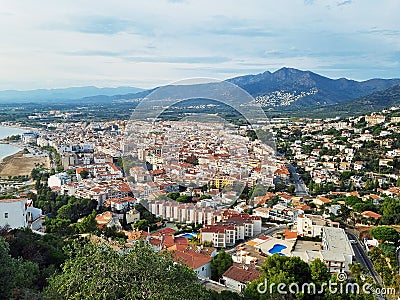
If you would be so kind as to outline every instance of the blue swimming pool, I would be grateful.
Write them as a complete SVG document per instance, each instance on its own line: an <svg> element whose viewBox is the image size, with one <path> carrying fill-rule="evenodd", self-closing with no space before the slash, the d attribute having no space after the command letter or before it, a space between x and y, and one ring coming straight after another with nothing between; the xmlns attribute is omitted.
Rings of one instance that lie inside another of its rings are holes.
<svg viewBox="0 0 400 300"><path fill-rule="evenodd" d="M287 248L287 247L281 244L275 244L269 251L270 254L276 254L276 253L280 255L284 255L285 254L281 253L281 251Z"/></svg>
<svg viewBox="0 0 400 300"><path fill-rule="evenodd" d="M185 237L189 239L190 238L197 237L197 234L195 233L183 233L185 234L181 234L176 237Z"/></svg>

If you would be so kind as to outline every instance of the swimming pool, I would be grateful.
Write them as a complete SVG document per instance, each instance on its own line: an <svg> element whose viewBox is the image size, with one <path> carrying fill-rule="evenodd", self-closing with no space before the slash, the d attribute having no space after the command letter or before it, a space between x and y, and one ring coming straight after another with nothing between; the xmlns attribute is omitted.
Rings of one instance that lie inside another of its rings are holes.
<svg viewBox="0 0 400 300"><path fill-rule="evenodd" d="M282 256L283 254L284 256L284 254L280 252L288 247L284 246L286 245L279 244L275 244L268 252L271 254L278 254Z"/></svg>
<svg viewBox="0 0 400 300"><path fill-rule="evenodd" d="M195 233L184 233L176 236L179 237L185 237L189 239L190 238L196 238L197 236L197 234Z"/></svg>

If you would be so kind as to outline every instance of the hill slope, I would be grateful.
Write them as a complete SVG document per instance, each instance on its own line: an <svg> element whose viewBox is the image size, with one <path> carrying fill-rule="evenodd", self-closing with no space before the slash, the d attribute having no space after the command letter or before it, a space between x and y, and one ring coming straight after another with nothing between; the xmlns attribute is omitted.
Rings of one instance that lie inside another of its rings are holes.
<svg viewBox="0 0 400 300"><path fill-rule="evenodd" d="M324 116L336 116L355 115L359 115L376 111L380 111L384 109L389 108L394 106L399 107L400 105L400 85L396 85L382 91L378 91L366 96L355 99L350 101L346 103L329 106L324 107L313 110L309 110L309 113L313 113L317 115Z"/></svg>
<svg viewBox="0 0 400 300"><path fill-rule="evenodd" d="M83 87L75 87L55 89L41 89L25 91L8 90L4 91L0 91L0 102L6 103L25 102L41 102L58 101L80 99L84 97L94 96L101 95L107 96L111 96L119 94L136 93L144 90L143 89L132 87L100 88L93 86L87 86Z"/></svg>
<svg viewBox="0 0 400 300"><path fill-rule="evenodd" d="M291 68L283 68L273 73L268 71L257 75L248 75L229 79L228 81L239 86L251 94L262 106L269 107L278 107L282 106L294 108L305 107L314 107L341 103L379 91L400 83L400 79L373 79L361 82L350 80L344 78L336 79L331 79L309 71L303 71Z"/></svg>

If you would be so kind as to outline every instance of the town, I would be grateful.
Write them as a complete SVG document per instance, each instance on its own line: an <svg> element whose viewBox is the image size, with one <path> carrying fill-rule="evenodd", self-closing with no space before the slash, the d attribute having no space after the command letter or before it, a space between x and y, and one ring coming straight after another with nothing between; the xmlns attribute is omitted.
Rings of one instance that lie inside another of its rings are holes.
<svg viewBox="0 0 400 300"><path fill-rule="evenodd" d="M400 279L399 269L400 189L400 109L395 107L376 113L354 117L330 119L276 118L255 126L215 122L171 121L129 123L124 120L98 122L40 121L42 125L7 142L24 146L27 155L48 157L49 165L36 166L29 176L1 180L0 225L5 236L10 229L29 228L38 236L53 234L63 237L79 234L119 249L130 249L140 240L151 246L155 253L172 252L174 261L192 269L206 289L218 292L232 292L238 297L250 295L263 272L263 266L275 260L296 258L313 267L322 262L328 274L344 274L355 281L368 278L374 286L399 293ZM267 133L271 142L268 146L258 137ZM18 122L5 122L1 125L19 127ZM125 129L135 127L127 135Z"/></svg>

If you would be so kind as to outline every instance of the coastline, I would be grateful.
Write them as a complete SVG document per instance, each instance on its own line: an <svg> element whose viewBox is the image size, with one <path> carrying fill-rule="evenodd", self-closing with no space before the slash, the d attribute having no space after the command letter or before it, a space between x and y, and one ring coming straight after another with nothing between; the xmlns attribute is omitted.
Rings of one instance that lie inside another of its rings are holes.
<svg viewBox="0 0 400 300"><path fill-rule="evenodd" d="M21 149L17 152L15 153L4 157L0 159L0 173L3 168L3 165L5 165L11 162L13 159L18 158L23 156L23 152L25 152Z"/></svg>
<svg viewBox="0 0 400 300"><path fill-rule="evenodd" d="M38 129L36 128L37 129L30 127L19 126L18 124L12 124L12 125L0 123L0 127L2 127L14 129L18 129L26 131L34 131Z"/></svg>

